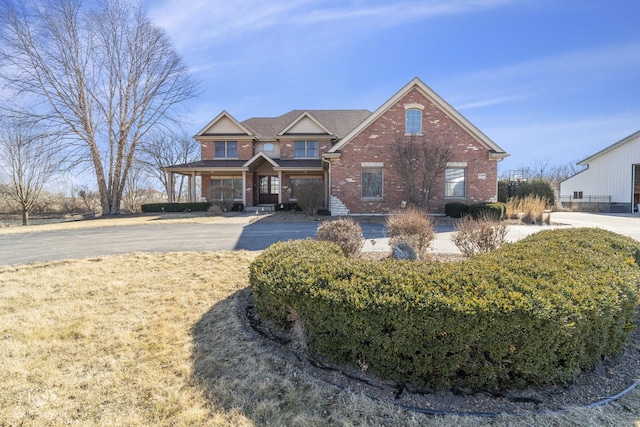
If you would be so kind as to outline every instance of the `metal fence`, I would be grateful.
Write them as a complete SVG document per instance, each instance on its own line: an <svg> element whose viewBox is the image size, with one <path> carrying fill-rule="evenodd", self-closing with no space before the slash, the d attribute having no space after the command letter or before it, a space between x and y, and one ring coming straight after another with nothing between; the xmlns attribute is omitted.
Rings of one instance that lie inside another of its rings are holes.
<svg viewBox="0 0 640 427"><path fill-rule="evenodd" d="M578 198L568 195L562 195L558 196L558 202L559 202L563 208L571 211L586 212L590 212L609 213L618 211L624 208L624 206L619 206L611 202L611 196L593 195L588 195Z"/></svg>

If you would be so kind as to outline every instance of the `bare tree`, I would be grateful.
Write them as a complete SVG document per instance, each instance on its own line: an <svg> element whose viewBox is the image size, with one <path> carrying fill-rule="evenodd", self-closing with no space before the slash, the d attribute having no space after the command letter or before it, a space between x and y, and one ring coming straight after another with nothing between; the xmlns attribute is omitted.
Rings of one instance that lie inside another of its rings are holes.
<svg viewBox="0 0 640 427"><path fill-rule="evenodd" d="M295 195L298 205L302 210L310 215L316 220L318 211L322 207L324 200L324 187L321 179L303 179L295 185Z"/></svg>
<svg viewBox="0 0 640 427"><path fill-rule="evenodd" d="M576 174L585 169L583 166L579 166L577 161L556 165L552 165L547 157L542 159L534 159L530 165L526 165L520 166L517 170L518 174L527 180L540 180L547 181L554 190L559 190L560 182ZM509 171L500 178L506 180L511 179Z"/></svg>
<svg viewBox="0 0 640 427"><path fill-rule="evenodd" d="M77 195L81 199L88 211L92 212L96 211L99 205L99 199L100 201L99 194L95 191L89 188L85 185L78 189Z"/></svg>
<svg viewBox="0 0 640 427"><path fill-rule="evenodd" d="M430 201L433 196L433 189L438 177L442 175L453 155L451 147L443 141L430 141L425 136L409 135L411 136L396 139L395 150L395 165L404 182L409 204L416 206L428 212L430 208Z"/></svg>
<svg viewBox="0 0 640 427"><path fill-rule="evenodd" d="M143 168L140 164L135 163L130 170L126 181L122 199L123 207L131 212L137 212L141 211L141 206L149 201L151 197L151 188L144 172Z"/></svg>
<svg viewBox="0 0 640 427"><path fill-rule="evenodd" d="M188 163L199 159L200 155L200 146L196 141L185 133L177 135L170 133L163 133L155 131L149 134L145 140L140 142L139 152L137 156L140 163L147 173L158 180L163 186L167 194L169 194L169 182L168 175L162 168L167 166ZM177 202L188 199L187 179L184 175L180 175L179 179L175 179L173 193Z"/></svg>
<svg viewBox="0 0 640 427"><path fill-rule="evenodd" d="M21 212L23 225L29 225L29 215L38 205L44 186L56 172L58 164L56 160L55 153L49 146L50 141L45 135L37 133L32 122L17 119L5 124L2 128L0 136L0 185L0 192L9 205Z"/></svg>
<svg viewBox="0 0 640 427"><path fill-rule="evenodd" d="M177 105L196 95L196 86L164 30L152 24L141 4L117 0L100 0L85 8L81 0L35 0L24 2L0 0L0 58L5 64L0 71L5 83L26 101L32 101L27 110L41 119L46 119L66 135L65 154L70 165L87 167L95 172L103 215L119 213L121 199L138 144L152 128L156 128L174 119Z"/></svg>

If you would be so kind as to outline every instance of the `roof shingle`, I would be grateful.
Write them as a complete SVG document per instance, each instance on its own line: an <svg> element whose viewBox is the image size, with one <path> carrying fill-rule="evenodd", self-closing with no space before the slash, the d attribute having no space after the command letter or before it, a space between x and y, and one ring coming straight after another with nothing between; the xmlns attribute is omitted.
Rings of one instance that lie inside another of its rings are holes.
<svg viewBox="0 0 640 427"><path fill-rule="evenodd" d="M305 112L313 117L327 129L336 135L340 139L348 133L364 120L373 113L367 110L293 110L278 117L260 118L250 118L240 123L260 138L274 138L284 129Z"/></svg>

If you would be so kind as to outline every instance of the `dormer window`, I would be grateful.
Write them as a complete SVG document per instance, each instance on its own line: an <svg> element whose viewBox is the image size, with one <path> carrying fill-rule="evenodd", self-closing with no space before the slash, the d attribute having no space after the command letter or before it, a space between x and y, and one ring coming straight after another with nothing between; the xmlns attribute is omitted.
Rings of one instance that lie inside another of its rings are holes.
<svg viewBox="0 0 640 427"><path fill-rule="evenodd" d="M238 158L237 141L215 141L214 148L214 158Z"/></svg>
<svg viewBox="0 0 640 427"><path fill-rule="evenodd" d="M419 109L409 109L405 111L405 134L410 135L422 135L422 111Z"/></svg>
<svg viewBox="0 0 640 427"><path fill-rule="evenodd" d="M318 158L318 141L294 141L294 158Z"/></svg>

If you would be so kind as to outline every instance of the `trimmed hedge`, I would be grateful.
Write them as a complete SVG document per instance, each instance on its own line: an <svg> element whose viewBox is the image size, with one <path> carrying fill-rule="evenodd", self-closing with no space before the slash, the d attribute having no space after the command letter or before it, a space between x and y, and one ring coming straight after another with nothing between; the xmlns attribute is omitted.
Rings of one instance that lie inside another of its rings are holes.
<svg viewBox="0 0 640 427"><path fill-rule="evenodd" d="M206 211L211 207L212 203L208 202L187 202L183 203L159 203L143 204L141 207L142 212L147 213L172 212L199 212ZM242 212L245 206L241 203L236 203L229 211L235 211Z"/></svg>
<svg viewBox="0 0 640 427"><path fill-rule="evenodd" d="M212 204L208 202L195 202L193 203L157 203L143 204L141 207L142 212L146 213L155 212L179 212L202 211L207 211Z"/></svg>
<svg viewBox="0 0 640 427"><path fill-rule="evenodd" d="M513 244L508 244L491 253L478 255L457 263L415 263L396 261L371 261L345 258L336 244L316 241L293 241L277 243L263 252L250 266L250 284L255 296L257 309L262 317L282 326L287 325L287 315L293 312L305 323L309 348L336 362L354 364L365 362L371 371L396 381L439 389L461 386L477 389L496 389L569 380L602 357L619 353L635 323L639 280L640 244L632 239L599 229L544 230Z"/></svg>
<svg viewBox="0 0 640 427"><path fill-rule="evenodd" d="M455 218L460 218L465 215L469 213L469 205L465 203L461 202L453 202L445 204L445 214L450 217Z"/></svg>
<svg viewBox="0 0 640 427"><path fill-rule="evenodd" d="M506 215L506 204L499 202L485 202L483 203L473 204L469 206L469 213L473 218L477 219L484 215L488 216L495 219L504 219Z"/></svg>

